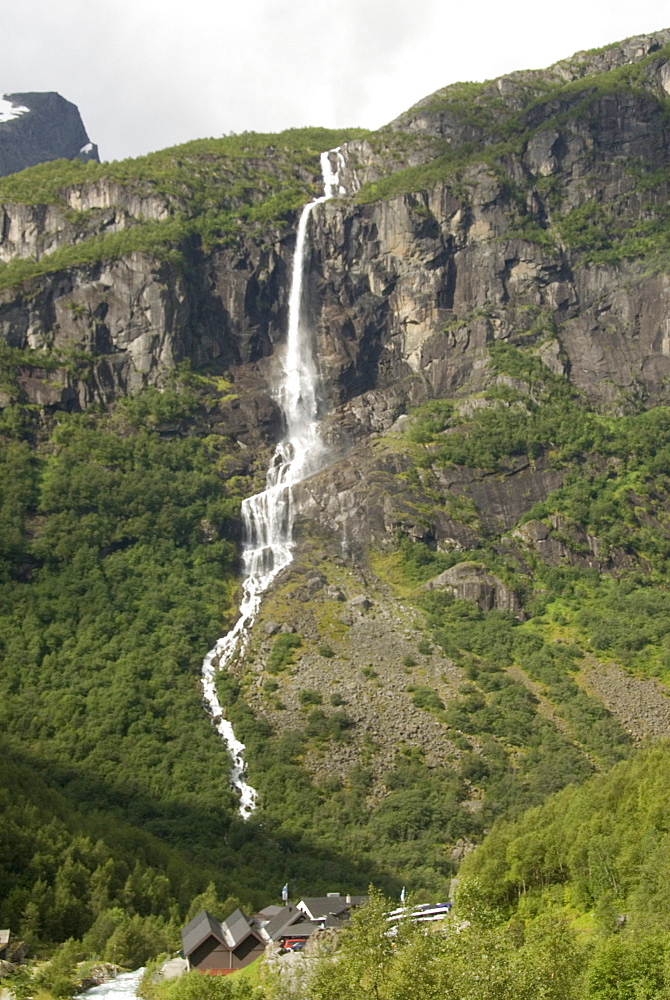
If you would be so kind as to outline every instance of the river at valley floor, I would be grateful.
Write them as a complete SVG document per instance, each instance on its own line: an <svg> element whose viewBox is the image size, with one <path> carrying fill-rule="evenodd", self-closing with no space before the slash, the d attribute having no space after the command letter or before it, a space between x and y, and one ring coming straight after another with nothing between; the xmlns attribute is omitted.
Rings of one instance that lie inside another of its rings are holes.
<svg viewBox="0 0 670 1000"><path fill-rule="evenodd" d="M142 968L133 972L121 974L115 979L97 986L93 987L78 995L74 1000L137 1000L138 996L136 989L145 970Z"/></svg>

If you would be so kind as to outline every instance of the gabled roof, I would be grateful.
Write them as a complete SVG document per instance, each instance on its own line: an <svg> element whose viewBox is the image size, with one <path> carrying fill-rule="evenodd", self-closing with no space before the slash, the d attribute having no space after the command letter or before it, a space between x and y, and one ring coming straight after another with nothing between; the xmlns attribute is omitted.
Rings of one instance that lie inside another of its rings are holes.
<svg viewBox="0 0 670 1000"><path fill-rule="evenodd" d="M252 933L260 940L260 935L257 926L238 908L221 923L207 911L203 910L181 930L184 957L188 957L196 948L212 935L218 942L233 950Z"/></svg>
<svg viewBox="0 0 670 1000"><path fill-rule="evenodd" d="M275 940L279 941L284 938L295 938L308 937L316 931L322 930L321 924L306 920L302 920L289 926L285 926L277 936Z"/></svg>
<svg viewBox="0 0 670 1000"><path fill-rule="evenodd" d="M253 919L257 920L259 922L266 922L270 920L285 908L276 904L270 904L255 914Z"/></svg>
<svg viewBox="0 0 670 1000"><path fill-rule="evenodd" d="M184 956L188 957L201 944L209 937L212 936L221 943L226 943L222 926L217 919L203 909L181 930L182 943Z"/></svg>
<svg viewBox="0 0 670 1000"><path fill-rule="evenodd" d="M252 933L259 937L257 929L241 910L238 908L226 918L221 926L225 938L225 942L231 950L235 948L240 944Z"/></svg>
<svg viewBox="0 0 670 1000"><path fill-rule="evenodd" d="M263 932L270 940L275 941L281 937L283 931L299 922L305 921L305 914L293 904L289 904L281 909L263 928Z"/></svg>
<svg viewBox="0 0 670 1000"><path fill-rule="evenodd" d="M297 906L307 915L310 920L318 920L323 919L330 914L338 915L346 911L348 907L344 897L332 895L323 897L308 897L301 899Z"/></svg>

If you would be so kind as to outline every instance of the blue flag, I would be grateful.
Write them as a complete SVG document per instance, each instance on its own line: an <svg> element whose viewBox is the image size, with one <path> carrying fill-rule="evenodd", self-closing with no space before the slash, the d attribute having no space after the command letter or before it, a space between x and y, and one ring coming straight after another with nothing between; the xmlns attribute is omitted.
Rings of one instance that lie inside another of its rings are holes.
<svg viewBox="0 0 670 1000"><path fill-rule="evenodd" d="M286 903L288 900L288 883L286 883L282 889L281 893L283 902Z"/></svg>

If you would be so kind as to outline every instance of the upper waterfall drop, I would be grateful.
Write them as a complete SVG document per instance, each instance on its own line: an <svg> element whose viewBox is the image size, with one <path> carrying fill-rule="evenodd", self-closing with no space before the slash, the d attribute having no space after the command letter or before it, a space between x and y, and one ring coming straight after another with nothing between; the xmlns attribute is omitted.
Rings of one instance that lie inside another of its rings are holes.
<svg viewBox="0 0 670 1000"><path fill-rule="evenodd" d="M343 192L340 183L340 168L345 164L339 147L321 154L321 166L324 194L305 205L299 219L291 280L287 339L281 372L274 393L284 413L287 432L276 448L267 472L265 490L242 501L242 513L245 535L243 554L243 596L236 625L208 653L203 662L202 677L204 697L216 726L232 756L231 784L240 792L240 814L246 820L256 808L257 793L244 779L244 744L236 739L231 723L225 719L216 691L215 680L216 672L227 668L235 656L244 651L250 630L259 610L262 596L276 577L292 560L292 536L293 526L292 487L317 470L325 460L325 449L319 433L318 372L313 352L312 333L305 321L303 306L303 284L309 219L315 207Z"/></svg>

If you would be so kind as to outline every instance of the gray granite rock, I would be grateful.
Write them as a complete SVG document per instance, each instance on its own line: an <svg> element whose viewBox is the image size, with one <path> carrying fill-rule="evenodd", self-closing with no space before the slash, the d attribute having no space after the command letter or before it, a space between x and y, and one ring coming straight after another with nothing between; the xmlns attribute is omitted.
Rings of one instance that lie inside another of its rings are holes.
<svg viewBox="0 0 670 1000"><path fill-rule="evenodd" d="M40 163L61 158L99 161L97 146L90 142L77 107L54 92L4 94L7 109L16 108L16 116L0 122L0 175L6 175Z"/></svg>

